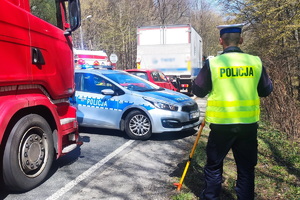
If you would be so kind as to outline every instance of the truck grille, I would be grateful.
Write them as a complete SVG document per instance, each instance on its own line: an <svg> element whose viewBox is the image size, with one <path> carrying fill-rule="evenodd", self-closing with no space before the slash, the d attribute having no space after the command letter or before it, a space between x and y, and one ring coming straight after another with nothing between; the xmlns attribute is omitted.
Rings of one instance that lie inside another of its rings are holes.
<svg viewBox="0 0 300 200"><path fill-rule="evenodd" d="M184 112L188 112L196 110L198 110L198 105L199 104L195 103L192 105L187 105L182 107L182 111Z"/></svg>

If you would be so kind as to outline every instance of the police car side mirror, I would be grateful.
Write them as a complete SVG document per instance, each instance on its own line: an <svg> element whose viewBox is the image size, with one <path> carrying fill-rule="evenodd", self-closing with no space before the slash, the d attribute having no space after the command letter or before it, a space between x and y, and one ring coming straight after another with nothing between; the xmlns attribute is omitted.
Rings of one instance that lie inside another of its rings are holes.
<svg viewBox="0 0 300 200"><path fill-rule="evenodd" d="M114 95L114 91L111 89L103 89L102 91L101 89L101 94L106 95Z"/></svg>

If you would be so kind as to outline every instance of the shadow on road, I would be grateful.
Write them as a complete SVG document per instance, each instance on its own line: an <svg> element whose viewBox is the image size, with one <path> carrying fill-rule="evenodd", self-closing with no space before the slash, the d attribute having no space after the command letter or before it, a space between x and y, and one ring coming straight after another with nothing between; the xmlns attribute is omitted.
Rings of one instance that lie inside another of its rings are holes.
<svg viewBox="0 0 300 200"><path fill-rule="evenodd" d="M94 134L105 135L117 136L120 137L127 138L129 139L126 134L127 133L118 130L108 129L99 128L87 127L79 127L79 132L82 133Z"/></svg>
<svg viewBox="0 0 300 200"><path fill-rule="evenodd" d="M1 189L0 194L0 199L5 199L9 194L10 193L6 191L5 192L4 187L2 183L0 185Z"/></svg>
<svg viewBox="0 0 300 200"><path fill-rule="evenodd" d="M177 132L173 132L157 133L153 133L151 137L147 140L159 141L176 140L185 138L190 136L196 134L197 130L193 129L184 131ZM131 139L125 134L127 133L118 130L106 129L98 128L80 127L79 132L82 133L94 134L105 135L109 135L118 137L122 137L126 139Z"/></svg>
<svg viewBox="0 0 300 200"><path fill-rule="evenodd" d="M192 129L192 130L177 132L171 132L161 133L153 134L151 138L148 140L159 141L176 140L185 138L190 136L196 134L197 130Z"/></svg>

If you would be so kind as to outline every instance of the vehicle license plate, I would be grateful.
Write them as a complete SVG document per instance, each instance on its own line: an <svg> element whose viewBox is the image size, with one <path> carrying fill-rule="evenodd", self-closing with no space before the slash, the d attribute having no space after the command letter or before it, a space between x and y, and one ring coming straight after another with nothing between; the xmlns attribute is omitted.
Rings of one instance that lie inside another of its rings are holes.
<svg viewBox="0 0 300 200"><path fill-rule="evenodd" d="M201 113L197 111L195 112L191 112L190 115L190 119L192 119L199 118L200 114Z"/></svg>

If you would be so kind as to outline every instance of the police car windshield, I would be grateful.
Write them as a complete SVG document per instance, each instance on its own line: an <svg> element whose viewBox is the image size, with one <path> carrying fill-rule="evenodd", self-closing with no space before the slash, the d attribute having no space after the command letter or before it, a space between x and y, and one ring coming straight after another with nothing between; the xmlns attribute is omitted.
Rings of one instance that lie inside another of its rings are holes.
<svg viewBox="0 0 300 200"><path fill-rule="evenodd" d="M143 79L133 75L126 73L116 73L112 74L103 74L103 75L117 83L123 87L130 90L135 91L143 92L148 91L160 90L160 87L147 81L143 80Z"/></svg>

